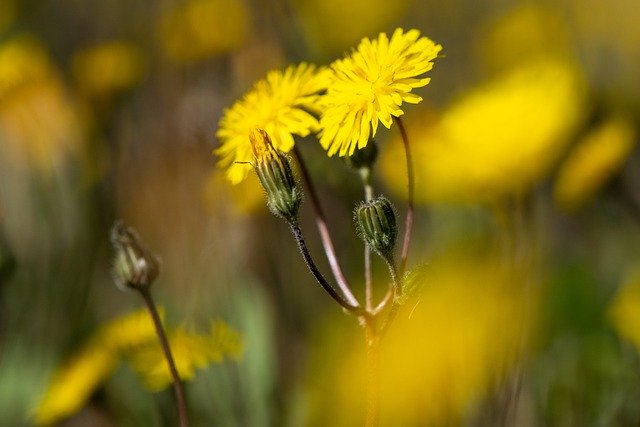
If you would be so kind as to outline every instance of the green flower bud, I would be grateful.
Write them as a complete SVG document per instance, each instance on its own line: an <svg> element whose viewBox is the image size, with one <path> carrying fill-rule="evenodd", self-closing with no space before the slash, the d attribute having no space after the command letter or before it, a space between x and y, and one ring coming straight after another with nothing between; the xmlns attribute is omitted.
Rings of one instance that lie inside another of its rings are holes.
<svg viewBox="0 0 640 427"><path fill-rule="evenodd" d="M115 250L115 257L113 267L113 275L115 283L122 291L128 288L141 289L149 287L155 280L159 274L160 264L159 259L148 250L144 246L135 230L127 226L121 221L116 221L111 230L111 241Z"/></svg>
<svg viewBox="0 0 640 427"><path fill-rule="evenodd" d="M377 145L374 140L371 140L366 146L360 149L356 149L352 155L344 158L346 163L355 170L360 171L363 169L372 169L374 165L378 155L378 149Z"/></svg>
<svg viewBox="0 0 640 427"><path fill-rule="evenodd" d="M356 227L360 236L368 246L382 257L388 259L393 256L391 255L395 245L397 234L397 228L395 214L393 207L389 201L383 195L369 202L363 203L356 208L354 216Z"/></svg>
<svg viewBox="0 0 640 427"><path fill-rule="evenodd" d="M267 204L272 213L290 222L297 222L298 212L302 199L302 193L295 180L288 158L274 148L267 133L261 129L254 129L249 136L255 159L253 166L267 195Z"/></svg>

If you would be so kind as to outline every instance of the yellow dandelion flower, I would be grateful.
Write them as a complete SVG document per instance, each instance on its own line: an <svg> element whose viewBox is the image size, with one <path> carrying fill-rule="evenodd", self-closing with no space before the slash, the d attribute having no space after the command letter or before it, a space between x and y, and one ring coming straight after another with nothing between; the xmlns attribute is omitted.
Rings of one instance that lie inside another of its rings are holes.
<svg viewBox="0 0 640 427"><path fill-rule="evenodd" d="M144 74L145 60L142 50L133 43L122 40L111 40L74 53L72 61L72 71L80 89L84 94L99 96L112 94L129 88L137 84Z"/></svg>
<svg viewBox="0 0 640 427"><path fill-rule="evenodd" d="M76 355L54 373L47 389L33 413L33 419L39 425L50 425L78 411L87 401L95 390L112 374L120 360L124 357L131 361L139 374L144 384L152 390L159 390L171 384L172 378L157 337L153 322L146 309L141 309L112 320L100 327ZM221 321L212 322L210 334L188 333L184 328L166 329L168 339L181 379L192 379L196 368L202 368L211 363L221 363L225 357L238 358L242 351L242 341L239 333ZM163 309L159 314L163 317Z"/></svg>
<svg viewBox="0 0 640 427"><path fill-rule="evenodd" d="M222 322L214 322L212 326L212 332L207 335L201 335L188 332L182 327L168 333L169 343L179 376L184 380L190 380L194 378L196 369L201 369L213 362L221 363L225 357L237 358L240 354L242 347L239 334ZM132 365L140 376L144 384L149 390L156 391L163 389L172 384L173 379L159 343L155 340L132 350L127 355Z"/></svg>
<svg viewBox="0 0 640 427"><path fill-rule="evenodd" d="M337 153L341 156L352 155L356 148L365 148L370 137L375 137L379 121L388 129L392 125L392 117L399 117L404 113L400 108L403 102L415 104L423 100L411 90L427 85L431 79L420 76L432 69L434 60L442 48L426 37L420 37L420 32L414 29L405 33L402 29L397 28L390 39L382 32L374 41L364 38L350 56L332 63L331 68L333 73L327 93L323 100L320 143L328 152L330 157Z"/></svg>
<svg viewBox="0 0 640 427"><path fill-rule="evenodd" d="M559 170L554 189L554 196L557 203L566 210L571 211L578 209L586 203L600 187L604 185L613 174L620 169L636 144L636 132L631 122L623 118L617 117L608 120L590 133L584 139L571 153Z"/></svg>
<svg viewBox="0 0 640 427"><path fill-rule="evenodd" d="M99 339L93 339L82 349L65 365L54 374L47 390L34 412L34 420L37 425L50 425L76 412L82 408L94 391L105 379L109 377L117 365L118 357L116 353L105 347Z"/></svg>
<svg viewBox="0 0 640 427"><path fill-rule="evenodd" d="M121 352L157 339L155 326L147 310L143 308L116 318L101 327L97 334L99 335L104 346L110 348L114 351ZM158 313L162 321L164 318L164 307L158 307Z"/></svg>
<svg viewBox="0 0 640 427"><path fill-rule="evenodd" d="M178 2L161 16L158 25L158 39L163 52L167 58L177 63L186 63L199 61L237 49L243 44L249 33L250 14L244 0L188 0L184 2Z"/></svg>
<svg viewBox="0 0 640 427"><path fill-rule="evenodd" d="M614 298L607 312L608 317L611 322L617 331L623 338L632 342L638 351L640 351L640 269L635 269L627 277Z"/></svg>
<svg viewBox="0 0 640 427"><path fill-rule="evenodd" d="M252 89L231 107L225 111L216 134L222 145L214 152L220 157L219 166L228 170L226 176L234 184L241 182L246 176L251 167L253 155L248 136L251 131L256 128L264 129L270 136L274 147L285 153L290 151L294 145L293 134L303 137L319 130L319 120L311 113L319 113L317 104L319 93L325 89L328 82L326 69L317 70L313 64L302 63L296 66L289 66L285 71L272 71L267 74L266 78L255 83Z"/></svg>
<svg viewBox="0 0 640 427"><path fill-rule="evenodd" d="M477 256L449 252L430 260L427 268L415 276L416 293L409 297L385 337L380 356L380 366L389 368L380 370L380 425L460 425L474 404L490 394L492 389L513 367L526 350L537 324L538 292L527 293L514 279L527 276L507 271L496 254ZM365 405L362 389L366 374L362 361L364 347L349 335L340 337L346 349L338 356L327 353L327 340L336 340L336 328L329 327L324 336L317 340L311 375L314 386L310 393L312 416L332 425L329 420L339 419L343 421L340 425L362 425L358 412L348 409Z"/></svg>
<svg viewBox="0 0 640 427"><path fill-rule="evenodd" d="M6 154L12 164L23 166L32 166L43 172L48 173L60 166L68 156L80 156L83 142L81 124L79 114L66 89L59 73L42 45L36 39L23 34L0 43L0 138L3 142L0 146L0 159Z"/></svg>

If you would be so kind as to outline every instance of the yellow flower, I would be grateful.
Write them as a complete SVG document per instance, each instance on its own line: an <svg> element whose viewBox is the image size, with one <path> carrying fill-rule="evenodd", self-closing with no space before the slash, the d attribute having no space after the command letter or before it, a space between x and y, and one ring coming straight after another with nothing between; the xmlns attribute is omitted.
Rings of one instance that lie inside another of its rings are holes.
<svg viewBox="0 0 640 427"><path fill-rule="evenodd" d="M490 394L493 387L509 373L526 350L537 323L537 292L527 293L518 278L525 280L524 272L516 274L503 266L496 255L476 257L447 253L430 261L428 266L414 277L416 289L403 306L384 339L380 356L380 424L404 426L427 425L439 426L460 425L474 404ZM335 324L331 323L326 337L316 340L318 366L313 366L311 399L313 415L323 421L340 419L343 426L362 424L358 412L350 409L364 406L363 387L366 373L363 364L364 346L350 335L340 338L346 342L326 344L326 340L336 340ZM345 345L345 351L338 356L327 353L326 349L337 345Z"/></svg>
<svg viewBox="0 0 640 427"><path fill-rule="evenodd" d="M212 56L219 55L240 47L246 38L249 26L249 14L246 6L242 0L189 0L177 4L162 15L158 26L159 40L161 47L167 58L178 63L186 63L202 60Z"/></svg>
<svg viewBox="0 0 640 427"><path fill-rule="evenodd" d="M544 60L522 66L474 90L447 109L439 119L425 119L425 115L415 117L407 122L407 131L414 145L416 188L416 202L462 203L493 202L506 196L522 194L547 174L567 147L570 136L584 116L584 95L582 81L573 68L564 63ZM406 193L406 184L397 170L404 156L401 141L397 137L382 154L380 161L382 172L391 188L400 196Z"/></svg>
<svg viewBox="0 0 640 427"><path fill-rule="evenodd" d="M640 351L640 270L637 269L629 274L615 296L607 312L608 317L617 331L623 338L632 342L638 351Z"/></svg>
<svg viewBox="0 0 640 427"><path fill-rule="evenodd" d="M623 118L617 117L608 120L590 133L583 140L571 153L570 157L566 159L558 173L554 189L555 201L566 210L571 211L578 209L585 204L588 200L614 173L620 169L636 144L636 132L632 124Z"/></svg>
<svg viewBox="0 0 640 427"><path fill-rule="evenodd" d="M93 339L88 344L53 375L47 391L35 410L34 415L34 420L37 425L50 425L78 411L86 402L98 386L111 375L118 362L118 354L104 347L98 339Z"/></svg>
<svg viewBox="0 0 640 427"><path fill-rule="evenodd" d="M87 401L96 388L110 376L123 357L130 360L146 386L153 390L159 390L171 384L172 379L151 318L145 308L114 319L100 327L78 353L53 375L47 390L34 411L34 421L40 425L50 425L78 411ZM188 333L182 328L166 330L170 347L175 360L180 378L187 380L193 378L196 368L202 368L209 364L222 362L224 357L238 358L243 350L240 335L223 322L218 321L211 324L211 330L209 334ZM160 309L161 317L164 310Z"/></svg>
<svg viewBox="0 0 640 427"><path fill-rule="evenodd" d="M404 113L400 108L403 102L415 104L421 101L421 97L410 92L415 88L427 85L431 79L420 76L432 69L433 63L442 47L425 37L420 37L420 32L414 29L405 33L398 27L389 40L386 34L382 32L374 41L364 38L350 56L332 63L333 76L326 95L322 101L324 107L322 112L320 144L328 151L328 155L333 156L336 152L341 156L350 155L358 148L365 147L370 137L375 137L379 121L388 129L392 125L392 117L399 117Z"/></svg>
<svg viewBox="0 0 640 427"><path fill-rule="evenodd" d="M168 336L169 342L179 376L184 380L191 380L195 375L195 370L204 368L210 363L223 361L225 356L236 358L240 356L242 347L238 333L232 330L222 322L212 323L212 329L210 335L200 335L187 332L184 327L171 331ZM134 349L128 356L134 368L141 377L145 386L152 391L161 390L172 384L172 376L158 340L153 340Z"/></svg>
<svg viewBox="0 0 640 427"><path fill-rule="evenodd" d="M112 40L75 53L72 60L72 70L81 91L89 95L108 95L134 86L141 78L144 72L144 57L141 49L131 42L119 40Z"/></svg>
<svg viewBox="0 0 640 427"><path fill-rule="evenodd" d="M319 122L312 113L319 113L316 103L319 97L319 93L325 89L327 84L327 73L325 69L316 70L315 65L304 63L294 66L290 66L284 71L272 71L267 74L266 78L255 83L252 89L231 107L225 111L216 134L222 145L214 152L220 157L219 166L227 169L226 177L234 184L241 182L246 176L251 167L250 163L253 158L249 135L254 128L262 128L270 135L274 148L285 153L290 151L294 145L293 134L303 137L319 130Z"/></svg>
<svg viewBox="0 0 640 427"><path fill-rule="evenodd" d="M60 75L46 52L37 40L29 36L24 35L8 39L0 44L0 140L0 159L6 153L12 164L36 167L39 171L47 173L60 166L67 156L81 154L82 139L82 128L77 111L67 92Z"/></svg>
<svg viewBox="0 0 640 427"><path fill-rule="evenodd" d="M290 3L300 20L300 27L305 33L306 39L312 49L327 57L337 54L341 54L361 40L363 34L376 34L401 19L410 4L409 0L351 0L347 1L339 0L294 0Z"/></svg>

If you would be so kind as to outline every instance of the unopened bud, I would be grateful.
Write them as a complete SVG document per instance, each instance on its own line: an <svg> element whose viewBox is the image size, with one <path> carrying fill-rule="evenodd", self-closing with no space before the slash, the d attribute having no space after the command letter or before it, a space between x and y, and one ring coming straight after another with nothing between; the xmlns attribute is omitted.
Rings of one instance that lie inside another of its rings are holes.
<svg viewBox="0 0 640 427"><path fill-rule="evenodd" d="M115 283L120 289L124 290L128 288L141 289L149 287L157 277L159 273L160 263L159 259L148 250L144 246L135 230L127 226L121 221L116 221L111 231L111 241L115 250L115 256L113 268L113 275Z"/></svg>
<svg viewBox="0 0 640 427"><path fill-rule="evenodd" d="M353 154L347 157L344 157L346 163L352 168L357 171L360 171L364 169L368 170L372 169L374 165L378 155L378 150L377 145L374 140L371 140L365 147L355 150Z"/></svg>
<svg viewBox="0 0 640 427"><path fill-rule="evenodd" d="M297 222L298 211L302 200L302 193L295 180L288 158L274 148L266 131L259 129L254 129L249 136L255 159L253 165L260 181L267 194L267 205L273 214L283 218L289 222Z"/></svg>
<svg viewBox="0 0 640 427"><path fill-rule="evenodd" d="M354 217L359 235L370 248L384 258L390 258L396 241L397 231L396 220L394 210L390 202L384 196L381 196L369 202L363 203L356 208Z"/></svg>

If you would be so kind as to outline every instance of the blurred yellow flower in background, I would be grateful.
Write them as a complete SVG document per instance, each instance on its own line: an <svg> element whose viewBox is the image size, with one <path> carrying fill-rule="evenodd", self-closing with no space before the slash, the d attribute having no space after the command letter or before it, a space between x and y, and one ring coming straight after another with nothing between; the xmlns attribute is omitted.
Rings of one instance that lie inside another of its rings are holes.
<svg viewBox="0 0 640 427"><path fill-rule="evenodd" d="M221 171L217 170L213 170L207 177L203 190L203 196L204 204L210 214L214 214L220 212L220 200L231 200L234 212L245 215L255 213L261 210L266 211L264 199L264 191L256 175L251 173L243 181L236 185L230 186Z"/></svg>
<svg viewBox="0 0 640 427"><path fill-rule="evenodd" d="M158 391L172 384L172 378L157 337L152 320L147 311L142 309L115 319L105 324L92 336L84 347L53 375L47 390L34 412L34 419L38 425L50 425L78 411L88 400L92 394L113 372L122 358L129 360L146 387L153 391ZM167 330L168 339L180 378L187 381L194 377L196 369L201 369L212 363L222 362L225 357L239 358L242 352L242 342L239 334L221 321L211 322L211 332L206 335L187 332L184 327ZM164 317L164 310L160 309L160 317Z"/></svg>
<svg viewBox="0 0 640 427"><path fill-rule="evenodd" d="M216 134L222 145L214 152L220 157L219 166L227 170L226 176L234 184L241 182L252 168L248 163L254 158L248 136L254 128L262 128L270 135L275 148L285 153L290 151L294 145L293 134L303 137L319 130L319 122L312 113L319 113L317 103L321 91L328 85L327 70L323 68L318 69L312 64L302 63L296 66L291 65L284 71L270 71L265 78L255 83L253 88L230 108L225 110Z"/></svg>
<svg viewBox="0 0 640 427"><path fill-rule="evenodd" d="M364 38L353 52L348 57L335 61L330 65L333 72L326 94L322 101L323 109L321 119L320 143L330 157L337 153L341 156L352 155L356 148L360 149L366 146L370 137L375 137L379 121L388 129L392 125L392 117L398 117L405 113L400 108L403 102L415 104L423 100L411 90L427 85L431 79L422 75L432 69L434 60L442 48L426 37L420 37L420 31L413 29L405 32L398 27L389 40L385 33L380 33L376 40Z"/></svg>
<svg viewBox="0 0 640 427"><path fill-rule="evenodd" d="M248 8L242 0L188 0L177 4L162 15L160 20L158 29L160 45L167 58L179 63L187 63L201 60L228 52L238 48L243 44L248 34L250 18Z"/></svg>
<svg viewBox="0 0 640 427"><path fill-rule="evenodd" d="M554 196L557 203L567 211L574 211L583 206L623 165L635 146L637 134L632 122L622 117L612 117L591 131L571 152L568 158L563 162L557 176L554 188Z"/></svg>
<svg viewBox="0 0 640 427"><path fill-rule="evenodd" d="M536 329L538 292L524 287L524 277L509 273L500 263L497 256L473 256L449 253L436 258L415 275L415 292L408 299L382 342L380 365L381 394L380 403L381 425L459 425L465 416L505 382L518 362L524 357ZM352 409L364 404L365 375L361 343L354 339L349 350L337 358L324 354L325 358L334 358L329 370L318 374L328 376L327 380L316 379L313 387L319 389L313 399L320 399L317 409L327 411L326 420L339 420L334 425L357 425L360 414ZM318 352L325 345L320 342Z"/></svg>
<svg viewBox="0 0 640 427"><path fill-rule="evenodd" d="M0 44L0 141L0 156L6 155L13 165L32 166L43 172L49 172L58 165L68 154L77 154L82 145L81 126L77 112L66 91L56 69L42 46L34 39L28 36L17 36Z"/></svg>
<svg viewBox="0 0 640 427"><path fill-rule="evenodd" d="M401 18L410 3L406 0L389 1L385 0L352 0L348 1L338 0L295 0L292 5L299 18L311 49L318 50L324 54L342 53L359 41L363 35L376 34Z"/></svg>
<svg viewBox="0 0 640 427"><path fill-rule="evenodd" d="M631 342L640 353L640 269L636 268L630 272L624 280L617 292L610 305L607 313L610 321L621 337Z"/></svg>
<svg viewBox="0 0 640 427"><path fill-rule="evenodd" d="M61 368L56 371L51 380L48 390L36 408L34 415L34 420L37 425L50 425L76 412L83 407L97 387L109 377L117 365L119 357L116 353L106 347L96 337L87 344Z"/></svg>
<svg viewBox="0 0 640 427"><path fill-rule="evenodd" d="M520 3L490 23L477 41L477 47L479 60L491 73L504 72L514 67L533 60L547 58L568 59L571 51L566 23L556 11L539 4L529 3Z"/></svg>
<svg viewBox="0 0 640 427"><path fill-rule="evenodd" d="M505 196L521 194L545 176L567 147L570 136L584 117L584 90L582 80L574 68L562 62L550 61L538 61L518 68L472 91L449 107L435 123L420 116L408 121L408 133L415 151L416 202L465 203L492 202ZM402 165L403 151L397 136L390 150L383 151L381 158L382 174L393 191L400 196L404 194L406 185L398 171L398 165Z"/></svg>
<svg viewBox="0 0 640 427"><path fill-rule="evenodd" d="M137 84L144 75L146 65L143 52L136 44L123 40L112 40L75 52L72 59L72 70L81 93L91 96L105 96L128 89Z"/></svg>

